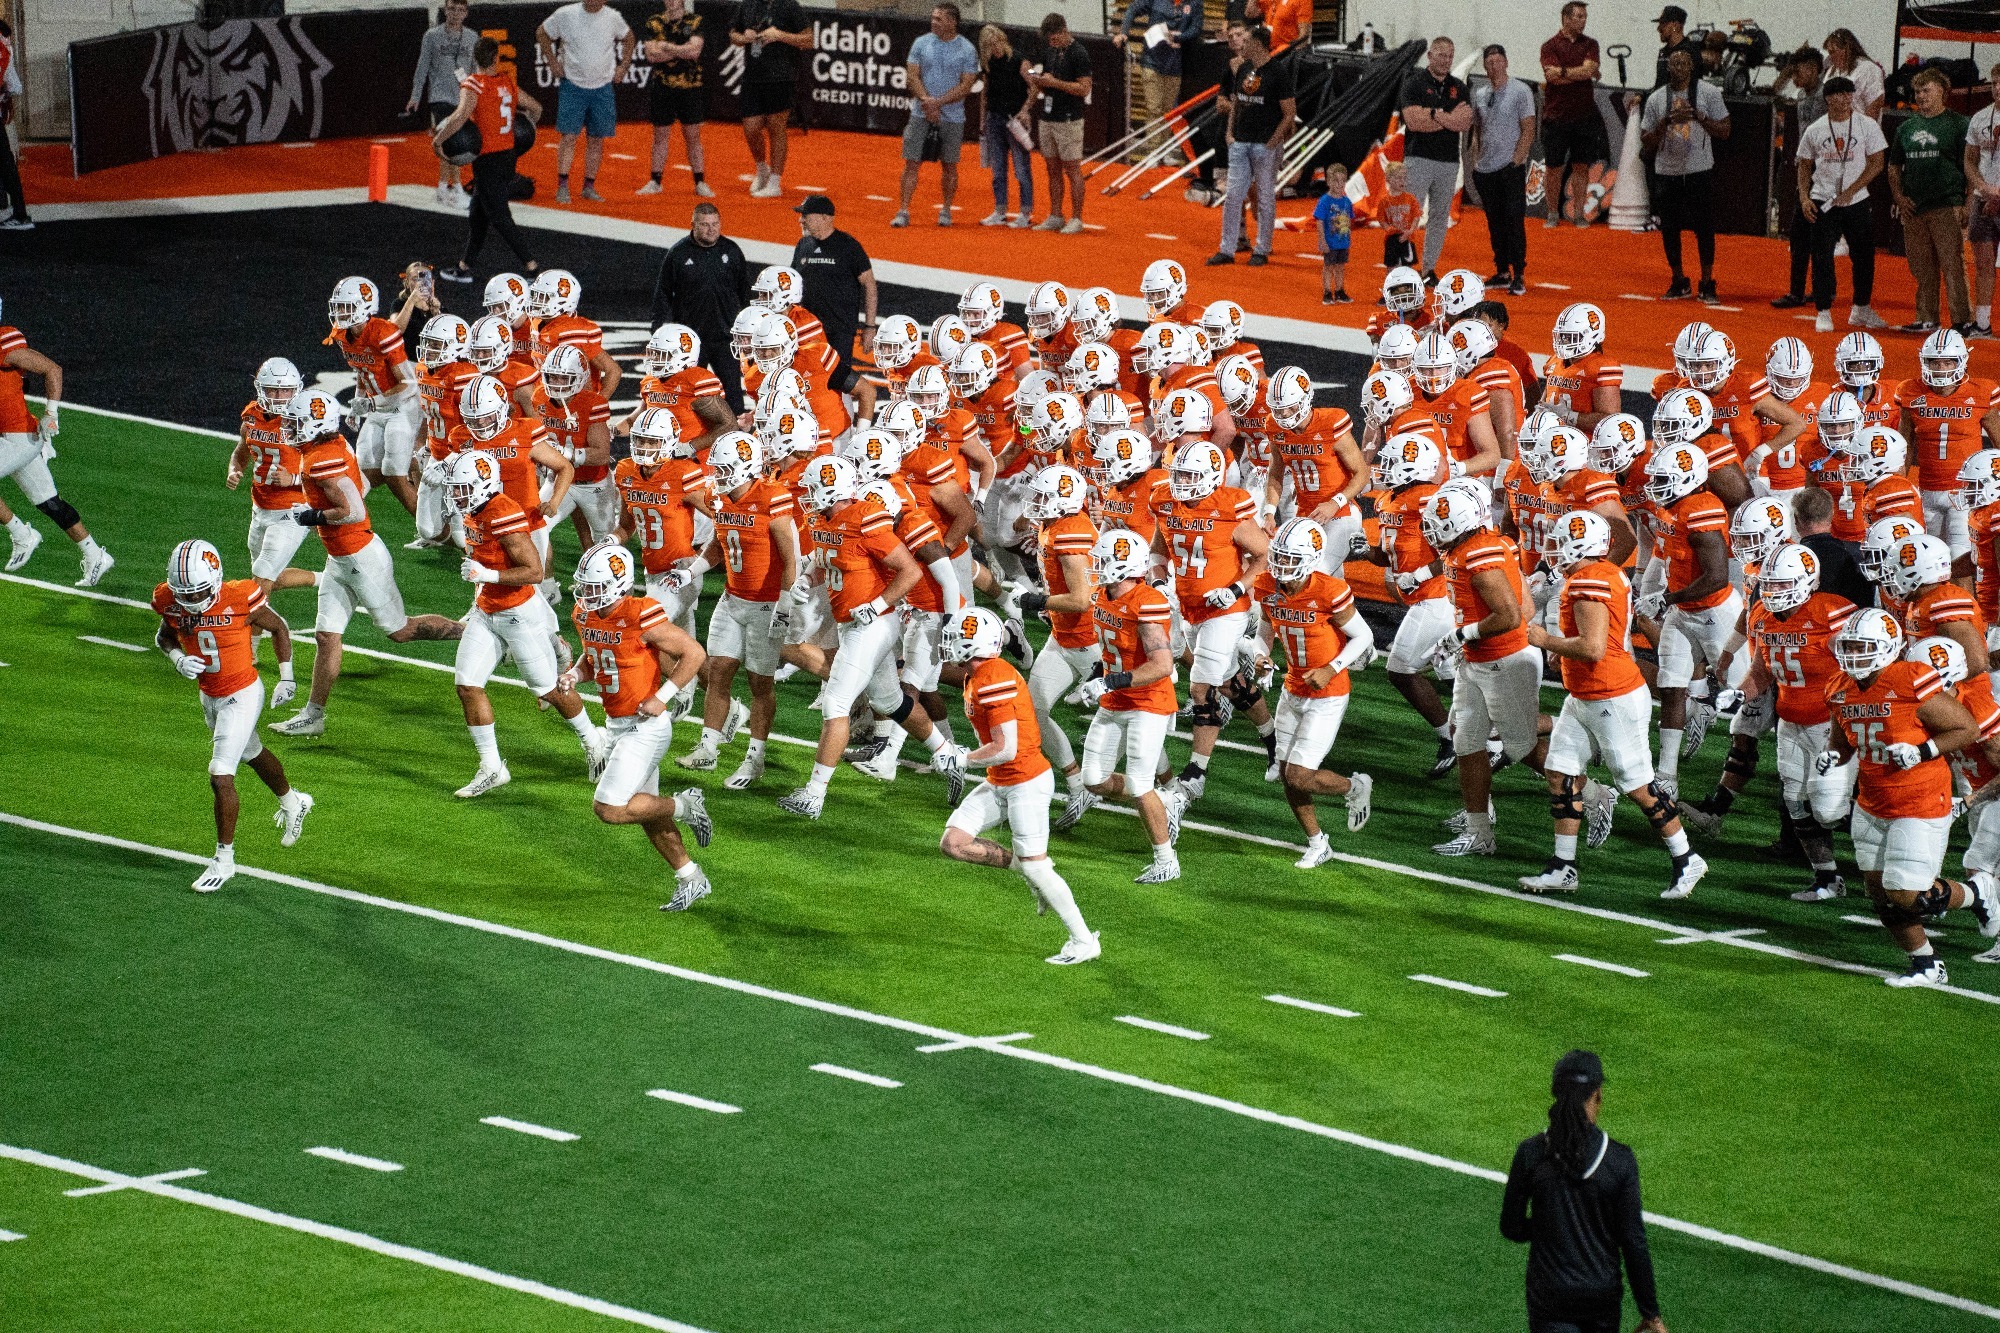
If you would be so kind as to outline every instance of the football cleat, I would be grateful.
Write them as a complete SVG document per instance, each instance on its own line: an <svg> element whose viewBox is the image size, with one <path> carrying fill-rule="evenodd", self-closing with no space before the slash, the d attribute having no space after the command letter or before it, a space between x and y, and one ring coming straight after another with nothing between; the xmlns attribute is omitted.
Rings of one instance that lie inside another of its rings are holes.
<svg viewBox="0 0 2000 1333"><path fill-rule="evenodd" d="M888 783L895 781L899 768L899 761L887 748L885 742L869 757L853 762L851 766L857 771L878 781Z"/></svg>
<svg viewBox="0 0 2000 1333"><path fill-rule="evenodd" d="M18 571L32 556L44 539L42 534L31 527L27 536L14 541L4 571L11 573Z"/></svg>
<svg viewBox="0 0 2000 1333"><path fill-rule="evenodd" d="M880 755L889 746L892 733L886 725L881 732L856 740L843 751L842 761L852 764L873 759Z"/></svg>
<svg viewBox="0 0 2000 1333"><path fill-rule="evenodd" d="M1891 975L1883 979L1888 986L1899 988L1938 987L1948 985L1948 975L1942 960L1935 955L1922 956L1911 956L1906 973Z"/></svg>
<svg viewBox="0 0 2000 1333"><path fill-rule="evenodd" d="M1461 809L1442 821L1454 834L1464 834L1469 827L1468 813ZM1489 827L1497 828L1499 822L1496 810L1489 799L1488 812Z"/></svg>
<svg viewBox="0 0 2000 1333"><path fill-rule="evenodd" d="M1718 839L1721 833L1724 818L1722 814L1703 809L1701 805L1676 802L1678 817L1685 826L1707 839Z"/></svg>
<svg viewBox="0 0 2000 1333"><path fill-rule="evenodd" d="M948 790L948 803L955 807L963 795L967 779L967 772L965 760L966 752L962 747L947 745L932 756L931 764L932 770L945 778Z"/></svg>
<svg viewBox="0 0 2000 1333"><path fill-rule="evenodd" d="M1986 871L1976 871L1971 874L1968 886L1972 891L1973 897L1969 905L1977 920L1981 935L1991 939L2000 933L2000 881Z"/></svg>
<svg viewBox="0 0 2000 1333"><path fill-rule="evenodd" d="M1182 791L1162 793L1162 800L1165 807L1167 820L1168 846L1172 847L1176 844L1181 833L1182 819L1188 804L1188 798Z"/></svg>
<svg viewBox="0 0 2000 1333"><path fill-rule="evenodd" d="M232 853L215 856L191 885L195 893L212 893L219 889L235 875L236 869Z"/></svg>
<svg viewBox="0 0 2000 1333"><path fill-rule="evenodd" d="M1718 710L1706 700L1690 698L1687 702L1686 724L1681 741L1681 757L1685 759L1692 756L1700 749L1711 726L1718 716Z"/></svg>
<svg viewBox="0 0 2000 1333"><path fill-rule="evenodd" d="M1366 826L1372 811L1372 777L1365 773L1355 773L1350 776L1351 787L1345 798L1347 814L1347 827L1350 832L1359 832Z"/></svg>
<svg viewBox="0 0 2000 1333"><path fill-rule="evenodd" d="M1479 834L1468 828L1450 841L1432 846L1433 852L1441 856L1456 857L1471 855L1493 855L1497 850L1497 844L1491 833Z"/></svg>
<svg viewBox="0 0 2000 1333"><path fill-rule="evenodd" d="M1826 901L1845 896L1846 888L1843 876L1835 875L1830 881L1818 882L1803 890L1790 894L1792 900L1802 902L1815 902Z"/></svg>
<svg viewBox="0 0 2000 1333"><path fill-rule="evenodd" d="M1283 766L1278 760L1272 759L1264 772L1264 782L1273 784L1281 779Z"/></svg>
<svg viewBox="0 0 2000 1333"><path fill-rule="evenodd" d="M602 728L596 728L588 738L582 740L582 747L586 759L588 779L594 783L600 778L608 762L612 748L610 737Z"/></svg>
<svg viewBox="0 0 2000 1333"><path fill-rule="evenodd" d="M1003 653L1017 660L1021 671L1025 674L1032 670L1035 654L1021 619L1017 616L1004 620L1003 625Z"/></svg>
<svg viewBox="0 0 2000 1333"><path fill-rule="evenodd" d="M808 788L802 787L779 799L778 805L782 810L814 820L818 820L823 812L825 797L823 793L815 792Z"/></svg>
<svg viewBox="0 0 2000 1333"><path fill-rule="evenodd" d="M453 794L462 799L476 798L511 781L511 774L503 762L496 766L481 765L472 780Z"/></svg>
<svg viewBox="0 0 2000 1333"><path fill-rule="evenodd" d="M774 683L782 683L790 679L798 673L799 669L794 663L784 662L773 674Z"/></svg>
<svg viewBox="0 0 2000 1333"><path fill-rule="evenodd" d="M1200 800L1205 792L1207 771L1190 764L1174 781L1172 790L1182 797L1184 806Z"/></svg>
<svg viewBox="0 0 2000 1333"><path fill-rule="evenodd" d="M1656 787L1668 799L1678 803L1678 777L1656 776L1655 783Z"/></svg>
<svg viewBox="0 0 2000 1333"><path fill-rule="evenodd" d="M1164 856L1157 856L1147 869L1134 878L1134 884L1158 884L1171 882L1181 878L1181 868L1176 854L1169 849Z"/></svg>
<svg viewBox="0 0 2000 1333"><path fill-rule="evenodd" d="M694 876L684 880L677 878L678 887L670 901L661 907L662 911L679 912L687 910L695 903L711 894L712 888L707 876L696 865Z"/></svg>
<svg viewBox="0 0 2000 1333"><path fill-rule="evenodd" d="M761 779L764 772L764 760L760 757L747 757L739 766L724 782L725 788L738 791L746 789Z"/></svg>
<svg viewBox="0 0 2000 1333"><path fill-rule="evenodd" d="M1075 827L1085 813L1100 801L1098 795L1087 788L1079 787L1068 793L1063 812L1057 817L1052 826L1054 831L1065 832Z"/></svg>
<svg viewBox="0 0 2000 1333"><path fill-rule="evenodd" d="M750 713L749 707L742 700L732 698L721 730L720 743L725 745L731 743L749 721Z"/></svg>
<svg viewBox="0 0 2000 1333"><path fill-rule="evenodd" d="M704 771L712 770L716 767L718 756L716 745L707 740L703 740L695 747L675 760L676 764L685 769Z"/></svg>
<svg viewBox="0 0 2000 1333"><path fill-rule="evenodd" d="M1433 764L1426 777L1432 780L1440 778L1451 771L1457 763L1457 757L1452 741L1448 738L1441 738L1438 742Z"/></svg>
<svg viewBox="0 0 2000 1333"><path fill-rule="evenodd" d="M313 737L323 735L325 730L324 712L316 712L309 707L280 722L270 724L268 729L276 733L296 737Z"/></svg>
<svg viewBox="0 0 2000 1333"><path fill-rule="evenodd" d="M1330 862L1334 857L1327 834L1321 833L1310 838L1302 856L1293 863L1296 869L1312 869Z"/></svg>
<svg viewBox="0 0 2000 1333"><path fill-rule="evenodd" d="M713 834L713 822L706 808L704 794L699 788L689 787L673 794L676 807L675 815L693 834L697 845L702 848L708 848Z"/></svg>
<svg viewBox="0 0 2000 1333"><path fill-rule="evenodd" d="M1601 784L1587 784L1584 801L1586 825L1586 846L1594 850L1600 848L1607 842L1613 830L1617 796L1616 790Z"/></svg>
<svg viewBox="0 0 2000 1333"><path fill-rule="evenodd" d="M1537 875L1519 877L1517 882L1522 890L1535 894L1555 892L1572 893L1577 890L1579 882L1578 870L1573 863L1551 858L1544 871Z"/></svg>
<svg viewBox="0 0 2000 1333"><path fill-rule="evenodd" d="M1046 959L1047 963L1055 965L1074 965L1094 960L1102 954L1099 933L1093 932L1083 939L1071 938L1057 954Z"/></svg>
<svg viewBox="0 0 2000 1333"><path fill-rule="evenodd" d="M314 807L314 799L307 793L294 789L281 799L279 808L274 814L274 823L281 831L281 847L291 847L300 839L305 819Z"/></svg>
<svg viewBox="0 0 2000 1333"><path fill-rule="evenodd" d="M1708 863L1699 855L1691 853L1679 868L1672 883L1660 895L1663 900L1682 900L1691 896L1696 886L1708 870Z"/></svg>
<svg viewBox="0 0 2000 1333"><path fill-rule="evenodd" d="M100 547L93 554L84 556L81 562L81 576L74 585L81 588L95 587L100 581L115 565L115 561L109 552Z"/></svg>
<svg viewBox="0 0 2000 1333"><path fill-rule="evenodd" d="M2000 963L2000 944L1972 956L1972 961L1982 963Z"/></svg>

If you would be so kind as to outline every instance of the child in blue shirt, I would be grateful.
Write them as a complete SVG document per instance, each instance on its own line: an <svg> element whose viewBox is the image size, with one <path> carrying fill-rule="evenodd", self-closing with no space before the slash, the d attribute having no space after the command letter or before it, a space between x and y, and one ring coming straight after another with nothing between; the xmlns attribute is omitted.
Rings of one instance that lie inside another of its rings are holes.
<svg viewBox="0 0 2000 1333"><path fill-rule="evenodd" d="M1335 162L1326 168L1327 191L1316 204L1313 216L1319 224L1323 255L1323 304L1348 303L1352 300L1344 290L1344 272L1348 259L1354 219L1353 205L1345 193L1349 174L1343 165Z"/></svg>

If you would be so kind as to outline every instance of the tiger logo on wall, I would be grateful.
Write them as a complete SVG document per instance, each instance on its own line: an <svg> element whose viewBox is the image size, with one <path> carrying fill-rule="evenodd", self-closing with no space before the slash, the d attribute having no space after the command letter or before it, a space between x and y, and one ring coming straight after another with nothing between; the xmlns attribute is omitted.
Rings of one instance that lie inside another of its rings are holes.
<svg viewBox="0 0 2000 1333"><path fill-rule="evenodd" d="M231 20L207 30L196 24L179 24L158 30L143 83L153 155L157 156L196 149L319 137L325 108L323 85L333 64L311 41L297 18Z"/></svg>

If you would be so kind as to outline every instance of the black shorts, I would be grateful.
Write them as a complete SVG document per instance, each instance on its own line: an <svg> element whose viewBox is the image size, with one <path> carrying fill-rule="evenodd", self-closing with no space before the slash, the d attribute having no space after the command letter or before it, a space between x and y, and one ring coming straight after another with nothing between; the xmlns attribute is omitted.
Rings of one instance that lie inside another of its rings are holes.
<svg viewBox="0 0 2000 1333"><path fill-rule="evenodd" d="M741 114L746 117L762 117L791 111L794 105L795 85L790 82L771 82L767 83L750 83L743 86Z"/></svg>
<svg viewBox="0 0 2000 1333"><path fill-rule="evenodd" d="M427 112L430 126L433 131L456 111L457 103L437 102L427 104Z"/></svg>
<svg viewBox="0 0 2000 1333"><path fill-rule="evenodd" d="M1541 133L1546 168L1553 170L1566 165L1586 166L1606 162L1608 158L1608 139L1600 116L1593 115L1587 119L1567 122L1542 122Z"/></svg>
<svg viewBox="0 0 2000 1333"><path fill-rule="evenodd" d="M655 125L699 125L706 122L707 94L705 88L677 88L656 84L650 89L649 121Z"/></svg>

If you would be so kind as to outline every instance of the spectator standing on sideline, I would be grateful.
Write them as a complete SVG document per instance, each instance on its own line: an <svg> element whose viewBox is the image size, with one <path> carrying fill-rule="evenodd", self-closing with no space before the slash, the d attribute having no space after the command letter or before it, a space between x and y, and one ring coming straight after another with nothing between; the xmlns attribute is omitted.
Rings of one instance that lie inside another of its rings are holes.
<svg viewBox="0 0 2000 1333"><path fill-rule="evenodd" d="M406 113L415 113L420 105L427 108L429 125L434 130L457 106L460 81L473 71L472 51L478 35L464 26L469 9L469 0L447 0L442 11L442 22L424 32ZM437 203L462 210L469 203L461 183L460 167L447 161L440 151Z"/></svg>
<svg viewBox="0 0 2000 1333"><path fill-rule="evenodd" d="M960 11L956 3L935 4L930 17L930 31L916 38L908 54L906 71L911 97L910 117L902 137L903 168L898 209L891 226L908 226L909 208L916 190L927 138L937 135L937 157L942 169L942 190L938 226L951 226L965 123L965 102L979 74L979 57L971 42L959 34Z"/></svg>
<svg viewBox="0 0 2000 1333"><path fill-rule="evenodd" d="M803 233L791 259L791 266L801 274L803 285L802 305L822 322L829 343L839 358L830 386L838 392L852 392L859 377L851 364L858 325L866 348L872 351L875 326L878 321L878 288L869 257L856 239L834 226L835 207L827 196L813 194L796 207Z"/></svg>
<svg viewBox="0 0 2000 1333"><path fill-rule="evenodd" d="M1009 166L1018 185L1019 209L1011 225L1016 228L1028 228L1033 210L1032 155L1032 130L1029 111L1029 92L1020 58L1016 55L1003 28L989 23L981 28L978 45L984 74L982 156L992 172L994 211L981 221L983 226L1000 226L1007 223Z"/></svg>
<svg viewBox="0 0 2000 1333"><path fill-rule="evenodd" d="M1405 131L1404 162L1406 178L1416 195L1426 203L1424 252L1421 268L1427 282L1432 282L1450 222L1450 205L1457 188L1460 157L1460 135L1472 127L1475 115L1465 83L1450 73L1456 48L1450 38L1439 36L1430 42L1424 66L1406 74L1398 98Z"/></svg>
<svg viewBox="0 0 2000 1333"><path fill-rule="evenodd" d="M1858 38L1847 28L1837 28L1830 33L1823 44L1827 59L1826 68L1828 75L1847 77L1856 84L1855 110L1879 122L1883 113L1886 88L1885 72L1880 64L1868 56Z"/></svg>
<svg viewBox="0 0 2000 1333"><path fill-rule="evenodd" d="M13 28L4 20L0 20L0 192L12 209L5 218L0 218L0 230L20 231L31 230L35 225L29 215L14 149L9 133L23 89L13 46Z"/></svg>
<svg viewBox="0 0 2000 1333"><path fill-rule="evenodd" d="M1487 219L1494 269L1485 282L1489 291L1504 288L1517 296L1525 293L1526 232L1525 228L1527 164L1535 138L1535 111L1533 94L1523 82L1510 77L1506 50L1495 43L1485 48L1481 59L1490 83L1472 92L1475 123L1474 183Z"/></svg>
<svg viewBox="0 0 2000 1333"><path fill-rule="evenodd" d="M461 81L458 107L433 132L433 147L438 148L468 121L476 126L480 140L479 153L472 162L473 184L467 244L459 264L438 270L440 279L467 284L473 280L472 262L482 250L489 226L495 228L519 260L523 274L532 276L539 267L511 215L510 194L516 171L514 119L518 110L539 117L541 105L517 87L511 72L499 69L499 41L482 36L473 47L474 72Z"/></svg>
<svg viewBox="0 0 2000 1333"><path fill-rule="evenodd" d="M1248 264L1260 267L1268 262L1275 222L1276 172L1281 149L1296 123L1296 87L1292 60L1273 60L1269 46L1270 34L1261 25L1249 29L1242 62L1231 76L1228 99L1228 183L1224 202L1220 248L1206 261L1210 265L1231 265L1242 231L1243 214L1249 191L1255 184L1257 232Z"/></svg>
<svg viewBox="0 0 2000 1333"><path fill-rule="evenodd" d="M1200 0L1132 0L1121 23L1121 42L1129 45L1135 26L1140 31L1142 44L1139 59L1141 99L1149 122L1161 121L1180 101L1183 49L1200 38L1205 14ZM1135 149L1135 158L1146 154Z"/></svg>
<svg viewBox="0 0 2000 1333"><path fill-rule="evenodd" d="M1653 88L1657 88L1669 82L1669 60L1675 50L1685 49L1693 60L1698 60L1701 44L1686 35L1685 27L1688 16L1684 8L1677 5L1664 6L1655 23L1661 46L1656 58L1656 67Z"/></svg>
<svg viewBox="0 0 2000 1333"><path fill-rule="evenodd" d="M1032 92L1040 98L1039 146L1047 164L1050 211L1038 229L1074 234L1083 232L1083 113L1093 84L1089 55L1075 41L1061 13L1049 13L1040 24L1046 47L1043 64L1025 67L1024 76ZM1067 224L1062 217L1065 179L1069 185L1073 211Z"/></svg>
<svg viewBox="0 0 2000 1333"><path fill-rule="evenodd" d="M1967 184L1964 165L1968 119L1945 106L1949 83L1942 73L1926 67L1913 77L1914 113L1900 122L1888 147L1888 180L1903 230L1906 260L1916 283L1915 320L1901 329L1907 333L1929 333L1940 324L1939 288L1942 277L1951 325L1964 334L1972 328L1963 264L1964 208ZM1863 94L1856 88L1857 107Z"/></svg>
<svg viewBox="0 0 2000 1333"><path fill-rule="evenodd" d="M732 410L740 414L744 407L739 365L729 347L729 332L736 315L752 301L752 275L738 243L723 236L721 214L714 204L705 202L695 205L689 234L666 251L656 280L651 309L653 327L672 321L691 327L701 340L701 363L718 375Z"/></svg>
<svg viewBox="0 0 2000 1333"><path fill-rule="evenodd" d="M1817 48L1807 45L1790 54L1772 88L1773 98L1790 95L1796 114L1796 131L1792 137L1794 165L1798 162L1799 141L1810 126L1827 112L1827 99L1823 84L1823 57ZM1790 273L1787 293L1769 303L1776 309L1792 309L1805 305L1814 229L1814 223L1795 208L1788 233Z"/></svg>
<svg viewBox="0 0 2000 1333"><path fill-rule="evenodd" d="M1385 268L1414 265L1416 261L1414 238L1421 215L1421 201L1408 191L1406 166L1402 160L1389 160L1384 165L1384 176L1387 193L1380 205L1379 220L1385 231L1382 263Z"/></svg>
<svg viewBox="0 0 2000 1333"><path fill-rule="evenodd" d="M746 48L742 90L743 131L755 165L755 175L749 194L756 198L778 198L783 196L782 178L788 155L788 121L800 72L799 52L814 49L815 41L811 27L798 0L741 0L729 26L732 45Z"/></svg>
<svg viewBox="0 0 2000 1333"><path fill-rule="evenodd" d="M1353 203L1346 196L1348 174L1344 165L1336 161L1326 168L1326 192L1316 203L1313 215L1320 228L1322 248L1323 304L1348 303L1352 300L1344 288L1345 267L1349 259L1354 218Z"/></svg>
<svg viewBox="0 0 2000 1333"><path fill-rule="evenodd" d="M1629 1282L1641 1318L1636 1333L1667 1333L1660 1315L1642 1207L1635 1153L1599 1127L1604 1073L1598 1055L1573 1049L1559 1060L1553 1069L1548 1129L1517 1146L1505 1186L1499 1230L1506 1240L1530 1245L1525 1281L1530 1333L1617 1333L1621 1326L1624 1285Z"/></svg>
<svg viewBox="0 0 2000 1333"><path fill-rule="evenodd" d="M1816 332L1833 332L1831 308L1836 287L1835 246L1845 238L1850 253L1853 281L1850 327L1881 328L1886 324L1871 308L1875 258L1869 186L1882 171L1887 143L1876 121L1853 110L1856 96L1851 80L1836 76L1825 84L1826 113L1802 130L1797 153L1798 216L1810 231Z"/></svg>
<svg viewBox="0 0 2000 1333"><path fill-rule="evenodd" d="M1545 81L1541 126L1546 172L1563 171L1549 190L1545 226L1558 226L1561 220L1560 201L1567 181L1571 217L1576 226L1588 226L1584 208L1591 169L1608 160L1608 139L1594 93L1599 70L1598 42L1584 34L1588 6L1581 0L1571 0L1562 7L1559 32L1543 43L1539 54Z"/></svg>
<svg viewBox="0 0 2000 1333"><path fill-rule="evenodd" d="M616 134L615 87L628 73L634 49L633 35L623 16L602 0L575 0L552 13L536 31L541 58L558 80L557 127L559 134L556 204L570 204L569 175L579 132L586 140L581 198L601 203L594 184L606 142Z"/></svg>
<svg viewBox="0 0 2000 1333"><path fill-rule="evenodd" d="M685 0L663 0L661 12L647 18L641 53L652 68L649 80L649 117L654 128L649 180L635 192L642 195L660 193L670 153L671 126L679 123L696 197L712 198L715 192L706 182L702 135L706 117L706 97L700 60L705 42L699 16L688 9Z"/></svg>
<svg viewBox="0 0 2000 1333"><path fill-rule="evenodd" d="M1270 32L1268 44L1272 52L1281 52L1309 34L1313 19L1313 0L1249 0L1242 8L1247 27L1262 23Z"/></svg>
<svg viewBox="0 0 2000 1333"><path fill-rule="evenodd" d="M1643 148L1652 155L1658 195L1653 200L1672 281L1662 300L1683 299L1694 293L1704 304L1718 304L1714 277L1713 140L1726 139L1730 132L1728 112L1716 85L1693 79L1693 58L1685 51L1675 51L1669 61L1669 82L1647 96L1640 121ZM1692 293L1683 269L1682 230L1694 231L1701 273L1699 288Z"/></svg>
<svg viewBox="0 0 2000 1333"><path fill-rule="evenodd" d="M2000 116L1996 116L1995 103L1990 103L1969 122L1965 155L1965 169L1970 187L1968 229L1975 262L1974 336L1990 338L1992 294L1995 280L1996 241L2000 241ZM1989 71L1994 98L2000 101L2000 63Z"/></svg>

